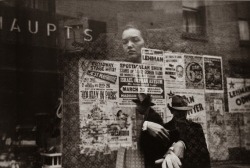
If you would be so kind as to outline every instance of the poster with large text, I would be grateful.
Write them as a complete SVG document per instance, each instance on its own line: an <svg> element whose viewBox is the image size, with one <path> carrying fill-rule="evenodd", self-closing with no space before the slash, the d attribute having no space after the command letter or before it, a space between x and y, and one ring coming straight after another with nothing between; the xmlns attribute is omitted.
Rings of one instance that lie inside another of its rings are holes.
<svg viewBox="0 0 250 168"><path fill-rule="evenodd" d="M132 102L133 99L136 99L138 93L144 93L151 94L152 98L152 101L156 104L153 108L163 117L164 117L166 105L165 98L164 86L163 73L163 67L158 65L140 64L124 62L120 62L120 66L119 89L119 105L125 107L135 107L135 103Z"/></svg>
<svg viewBox="0 0 250 168"><path fill-rule="evenodd" d="M101 151L108 152L121 146L128 147L132 146L132 113L133 109L126 109L118 107L119 71L119 63L115 62L107 61L91 61L87 63L85 59L80 59L79 64L79 94L80 116L80 137L81 141L80 146L80 152L86 154L95 154L96 151Z"/></svg>
<svg viewBox="0 0 250 168"><path fill-rule="evenodd" d="M141 63L144 64L154 64L159 66L163 66L164 64L164 51L162 50L152 49L146 48L142 48L141 53Z"/></svg>
<svg viewBox="0 0 250 168"><path fill-rule="evenodd" d="M193 106L193 108L192 110L188 112L187 118L193 121L202 125L203 130L206 135L207 131L207 121L206 117L205 100L204 90L186 89L178 89L166 88L166 97L167 105L168 103L171 107L172 97L175 95L179 95L184 97L187 101L189 105ZM167 117L167 121L169 121L171 120L173 116L170 112L168 108L166 113Z"/></svg>
<svg viewBox="0 0 250 168"><path fill-rule="evenodd" d="M163 99L164 99L164 83L162 69L164 69L160 66L152 65L138 64L125 62L121 62L120 65L119 89L119 98L121 98L125 100L128 99L134 99L138 93L147 93L151 94L154 98ZM125 104L121 103L120 105L127 105L129 104Z"/></svg>
<svg viewBox="0 0 250 168"><path fill-rule="evenodd" d="M203 57L195 55L186 55L185 53L184 58L185 67L186 77L186 88L189 89L204 89L204 85L203 66Z"/></svg>
<svg viewBox="0 0 250 168"><path fill-rule="evenodd" d="M250 112L250 79L236 78L227 78L228 104L230 114L231 113L243 113Z"/></svg>
<svg viewBox="0 0 250 168"><path fill-rule="evenodd" d="M205 81L205 86L206 92L223 92L223 78L222 63L222 59L221 57L211 56L204 56L204 63Z"/></svg>
<svg viewBox="0 0 250 168"><path fill-rule="evenodd" d="M185 75L184 62L184 58L183 54L178 54L166 52L164 54L165 59L164 68L164 75L165 85L169 88L185 88Z"/></svg>

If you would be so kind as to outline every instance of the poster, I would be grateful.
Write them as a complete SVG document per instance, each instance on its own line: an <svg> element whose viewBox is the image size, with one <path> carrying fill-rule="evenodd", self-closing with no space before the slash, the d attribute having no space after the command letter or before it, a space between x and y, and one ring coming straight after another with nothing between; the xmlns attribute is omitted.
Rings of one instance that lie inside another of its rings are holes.
<svg viewBox="0 0 250 168"><path fill-rule="evenodd" d="M157 105L153 106L154 110L158 113L164 118L166 105L165 98L164 85L163 74L163 70L162 66L154 65L140 64L124 62L120 62L120 66L119 89L119 105L125 107L125 106L130 107L135 107L135 103L131 101L133 100L131 99L136 99L137 94L140 93L146 93L151 94L152 98L152 101Z"/></svg>
<svg viewBox="0 0 250 168"><path fill-rule="evenodd" d="M219 114L223 116L223 104L222 99L214 99L214 111Z"/></svg>
<svg viewBox="0 0 250 168"><path fill-rule="evenodd" d="M164 68L164 73L165 85L169 88L185 88L185 74L184 63L184 59L183 54L178 54L166 52L164 54L165 59Z"/></svg>
<svg viewBox="0 0 250 168"><path fill-rule="evenodd" d="M188 89L204 89L204 81L203 64L203 57L195 55L186 55L185 53L184 58L185 67L186 87Z"/></svg>
<svg viewBox="0 0 250 168"><path fill-rule="evenodd" d="M94 155L98 151L106 152L107 153L118 148L119 146L130 147L132 144L132 117L134 109L122 108L118 107L118 85L119 81L118 77L119 71L119 63L115 62L107 61L92 61L88 63L88 66L83 66L86 65L86 60L80 58L79 65L79 94L80 116L80 137L81 141L80 146L80 152L86 154L90 155Z"/></svg>
<svg viewBox="0 0 250 168"><path fill-rule="evenodd" d="M142 53L141 56L141 60L142 64L154 64L159 66L163 66L164 62L164 51L162 50L152 49L146 48L142 48L141 53Z"/></svg>
<svg viewBox="0 0 250 168"><path fill-rule="evenodd" d="M91 104L97 100L95 99L98 99L105 103L105 101L116 101L118 96L118 80L119 64L115 62L107 61L90 61L85 59L81 59L79 62L79 96L80 104Z"/></svg>
<svg viewBox="0 0 250 168"><path fill-rule="evenodd" d="M223 76L222 63L222 59L221 57L211 56L204 56L204 63L205 81L205 86L206 92L223 92Z"/></svg>
<svg viewBox="0 0 250 168"><path fill-rule="evenodd" d="M227 87L229 113L243 113L250 112L250 79L236 78L227 78Z"/></svg>
<svg viewBox="0 0 250 168"><path fill-rule="evenodd" d="M119 89L119 98L122 98L123 100L130 99L130 100L136 98L137 93L148 93L152 95L152 97L159 99L164 99L164 82L163 78L162 67L160 66L152 65L138 64L125 62L121 62L120 65ZM124 102L123 102L119 105L130 105L128 104L124 104Z"/></svg>
<svg viewBox="0 0 250 168"><path fill-rule="evenodd" d="M224 94L222 93L205 93L206 109L207 117L208 135L208 141L210 156L213 160L224 160L228 159L228 155L229 155L227 146L228 146L227 142L227 138L226 127L224 120Z"/></svg>
<svg viewBox="0 0 250 168"><path fill-rule="evenodd" d="M171 105L172 100L171 98L175 95L179 95L184 96L187 101L189 105L193 106L193 108L192 110L188 112L187 119L189 119L193 121L194 122L201 124L203 129L204 133L207 134L207 124L205 104L205 99L204 90L186 89L178 89L166 88L166 98L167 104L169 104ZM167 109L167 121L170 121L172 118L173 117L168 108Z"/></svg>

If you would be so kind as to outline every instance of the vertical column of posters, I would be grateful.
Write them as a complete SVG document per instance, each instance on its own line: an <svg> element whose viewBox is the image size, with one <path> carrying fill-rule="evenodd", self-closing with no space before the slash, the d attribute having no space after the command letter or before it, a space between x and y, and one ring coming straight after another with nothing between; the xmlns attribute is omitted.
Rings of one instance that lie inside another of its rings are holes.
<svg viewBox="0 0 250 168"><path fill-rule="evenodd" d="M80 116L80 134L81 142L80 147L81 153L86 154L93 154L97 151L107 152L120 146L132 146L132 127L131 116L123 109L118 106L118 88L119 90L118 83L119 82L118 75L120 70L119 63L115 62L107 61L91 61L88 67L84 66L86 60L80 58L79 65L79 94ZM85 74L83 78L83 73Z"/></svg>
<svg viewBox="0 0 250 168"><path fill-rule="evenodd" d="M211 56L204 56L204 63L205 81L205 86L206 92L223 92L223 78L222 63L222 59L221 57Z"/></svg>
<svg viewBox="0 0 250 168"><path fill-rule="evenodd" d="M204 85L203 66L203 57L195 55L184 55L184 59L186 74L186 88L189 89L204 89Z"/></svg>
<svg viewBox="0 0 250 168"><path fill-rule="evenodd" d="M227 139L226 126L224 120L224 94L222 93L205 93L206 108L207 116L207 122L209 130L208 131L208 140L210 156L213 160L224 160L228 159L228 146Z"/></svg>
<svg viewBox="0 0 250 168"><path fill-rule="evenodd" d="M167 103L171 105L172 99L171 99L174 95L178 95L185 96L183 97L187 100L188 104L193 106L193 108L192 110L188 112L188 114L187 118L197 123L199 123L202 125L204 133L207 134L207 123L206 116L205 101L204 90L186 89L178 89L166 88L166 97ZM172 115L170 112L168 108L167 111L167 121L171 120L172 119Z"/></svg>
<svg viewBox="0 0 250 168"><path fill-rule="evenodd" d="M183 54L177 54L166 52L164 54L165 59L164 64L164 78L166 87L171 88L185 88L185 74L184 63L184 59Z"/></svg>
<svg viewBox="0 0 250 168"><path fill-rule="evenodd" d="M250 112L250 79L234 78L227 78L227 82L228 100L229 112L232 113L237 113L241 112L243 113Z"/></svg>

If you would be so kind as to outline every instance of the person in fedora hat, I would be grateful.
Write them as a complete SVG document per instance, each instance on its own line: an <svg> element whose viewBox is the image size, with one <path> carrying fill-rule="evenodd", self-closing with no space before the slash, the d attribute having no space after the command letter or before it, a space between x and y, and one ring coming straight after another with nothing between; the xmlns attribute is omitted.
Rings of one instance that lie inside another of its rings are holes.
<svg viewBox="0 0 250 168"><path fill-rule="evenodd" d="M182 168L210 168L210 158L205 138L202 127L199 123L197 123L187 120L187 115L188 111L192 110L193 107L188 105L188 103L185 97L178 95L174 95L172 98L172 103L167 105L170 111L173 115L172 120L165 124L164 123L164 128L170 131L171 136L170 143L173 143L173 149L168 150L166 157L171 153L171 150L181 159L182 163ZM179 151L175 151L176 148Z"/></svg>
<svg viewBox="0 0 250 168"><path fill-rule="evenodd" d="M167 149L166 150L166 145L163 144L168 142L169 138L168 132L166 130L167 137L165 141L161 141L161 140L152 136L145 126L145 124L143 124L143 126L141 130L138 144L140 151L141 152L142 152L144 156L145 168L155 168L160 166L155 164L155 160L163 156ZM149 94L140 93L137 95L137 99L133 100L132 101L137 104L136 105L136 109L137 115L139 114L138 118L143 117L142 122L158 124L158 125L163 126L163 121L160 115L152 108L151 107L155 105L152 101L151 95ZM151 127L149 123L147 127Z"/></svg>
<svg viewBox="0 0 250 168"><path fill-rule="evenodd" d="M145 159L145 167L148 168L158 168L162 167L162 168L166 167L165 165L169 166L167 167L180 168L181 166L181 162L177 155L182 148L178 147L179 142L176 138L177 143L173 146L171 146L173 141L173 140L170 139L174 136L175 133L170 132L166 129L161 129L163 122L163 121L160 115L154 111L154 110L150 107L155 105L152 101L151 95L147 94L141 93L137 95L137 99L133 100L136 104L137 105L136 109L138 113L144 116L143 123L144 121L143 127L139 141L139 145L144 155ZM165 159L162 164L162 165L159 164L160 162L156 160L164 155L167 161L168 162L164 163ZM176 150L170 153L169 150L173 148ZM145 127L146 124L146 129Z"/></svg>

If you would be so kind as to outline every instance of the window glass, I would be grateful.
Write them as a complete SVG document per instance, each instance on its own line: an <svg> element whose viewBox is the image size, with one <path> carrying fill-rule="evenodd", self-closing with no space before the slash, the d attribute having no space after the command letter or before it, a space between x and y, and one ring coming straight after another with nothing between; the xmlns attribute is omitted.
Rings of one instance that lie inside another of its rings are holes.
<svg viewBox="0 0 250 168"><path fill-rule="evenodd" d="M183 12L183 31L187 33L200 34L204 34L205 25L204 18L205 20L204 14L204 10L203 5L204 7L203 1L188 1L184 0L183 2L182 0Z"/></svg>
<svg viewBox="0 0 250 168"><path fill-rule="evenodd" d="M239 23L239 30L240 40L250 40L249 31L249 25L248 21L245 21L241 20L237 23Z"/></svg>

